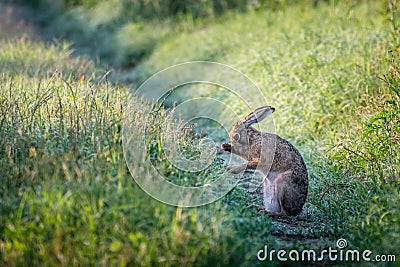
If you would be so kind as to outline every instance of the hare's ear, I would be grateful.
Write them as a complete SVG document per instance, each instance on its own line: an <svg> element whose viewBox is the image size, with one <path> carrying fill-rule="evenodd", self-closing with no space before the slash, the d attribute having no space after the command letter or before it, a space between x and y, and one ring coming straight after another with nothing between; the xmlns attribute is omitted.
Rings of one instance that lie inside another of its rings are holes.
<svg viewBox="0 0 400 267"><path fill-rule="evenodd" d="M275 111L275 108L274 108L270 106L266 106L258 108L251 113L245 117L244 122L245 126L247 127L253 124L258 123L264 119Z"/></svg>

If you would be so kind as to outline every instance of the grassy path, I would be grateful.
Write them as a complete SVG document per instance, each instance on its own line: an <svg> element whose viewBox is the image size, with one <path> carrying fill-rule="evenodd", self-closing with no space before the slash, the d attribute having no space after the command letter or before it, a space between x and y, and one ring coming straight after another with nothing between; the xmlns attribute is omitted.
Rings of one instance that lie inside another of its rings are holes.
<svg viewBox="0 0 400 267"><path fill-rule="evenodd" d="M398 164L399 100L396 92L399 82L399 52L381 6L374 2L349 5L343 3L336 5L322 4L315 8L306 9L298 4L275 12L270 10L228 15L221 19L193 26L182 24L156 41L151 52L135 68L135 79L143 80L151 74L170 65L191 60L214 60L234 66L254 80L278 111L274 115L277 132L295 144L304 156L310 175L309 197L303 213L295 217L274 219L244 207L261 201L260 192L250 193L240 185L216 203L194 209L172 207L153 200L133 182L124 160L121 141L121 125L124 109L131 97L126 86L108 82L103 68L84 56L76 57L70 43L59 41L56 45L44 42L51 34L23 19L34 15L19 5L0 3L0 141L0 265L79 265L186 266L231 265L256 266L266 263L257 260L256 253L266 245L272 249L313 249L320 251L329 247L335 248L339 237L347 240L349 249L372 250L374 254L399 254L400 229ZM125 25L108 43L115 46L133 43L132 32L139 31L138 37L153 43L145 25ZM157 138L147 140L153 153L153 162L174 179L181 179L184 174L173 172L171 164L163 159ZM150 106L137 99L137 123L145 123L149 118ZM153 120L160 131L168 127L166 118L156 116ZM174 100L182 101L198 96L192 93L177 95ZM91 29L82 28L83 37L90 41ZM202 92L208 97L222 97L211 90ZM316 266L333 263L326 260L309 264ZM146 175L139 165L134 175ZM70 11L69 16L82 14L78 11ZM68 20L60 16L58 23ZM213 168L209 175L218 175Z"/></svg>

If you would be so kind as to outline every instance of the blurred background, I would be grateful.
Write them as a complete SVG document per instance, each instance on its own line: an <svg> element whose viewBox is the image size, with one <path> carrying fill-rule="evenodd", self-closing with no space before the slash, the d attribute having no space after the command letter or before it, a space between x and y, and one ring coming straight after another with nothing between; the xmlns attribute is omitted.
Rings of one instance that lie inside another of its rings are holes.
<svg viewBox="0 0 400 267"><path fill-rule="evenodd" d="M142 59L150 54L156 45L164 40L171 38L182 32L192 32L209 24L221 22L238 13L255 12L268 9L278 11L286 6L301 2L306 8L312 8L318 5L319 0L311 1L298 1L294 0L278 1L244 1L232 0L216 1L212 0L196 1L141 1L122 0L100 1L91 0L85 1L65 0L44 0L24 1L19 2L30 6L36 10L36 18L37 22L49 28L52 36L67 37L75 44L79 46L82 52L98 57L102 60L124 67L133 67L140 63Z"/></svg>

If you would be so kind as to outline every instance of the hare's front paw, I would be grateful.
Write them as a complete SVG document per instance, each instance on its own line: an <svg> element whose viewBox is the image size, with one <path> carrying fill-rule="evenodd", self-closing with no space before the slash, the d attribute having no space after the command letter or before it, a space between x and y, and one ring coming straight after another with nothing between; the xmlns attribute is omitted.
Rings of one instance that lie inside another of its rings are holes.
<svg viewBox="0 0 400 267"><path fill-rule="evenodd" d="M231 152L231 146L232 148L231 144L227 143L225 143L221 145L222 150L224 151Z"/></svg>
<svg viewBox="0 0 400 267"><path fill-rule="evenodd" d="M226 170L230 173L234 174L238 174L243 173L246 169L246 165L239 165L237 166L228 166Z"/></svg>

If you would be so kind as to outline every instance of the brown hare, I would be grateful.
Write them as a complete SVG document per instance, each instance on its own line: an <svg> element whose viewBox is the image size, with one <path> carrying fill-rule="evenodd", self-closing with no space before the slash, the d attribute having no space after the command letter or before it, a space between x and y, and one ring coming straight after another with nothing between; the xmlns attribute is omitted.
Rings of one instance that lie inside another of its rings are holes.
<svg viewBox="0 0 400 267"><path fill-rule="evenodd" d="M263 186L264 204L263 211L271 215L296 215L300 213L307 198L308 186L308 174L306 166L302 157L299 152L291 143L275 134L265 132L261 132L252 127L253 124L258 123L274 112L274 108L269 106L265 106L257 109L245 117L234 124L230 134L231 144L223 144L221 149L236 154L249 162L240 165L228 167L228 171L234 174L242 173L247 169L258 170L265 176L263 180Z"/></svg>

